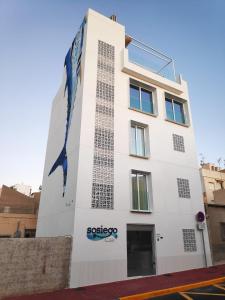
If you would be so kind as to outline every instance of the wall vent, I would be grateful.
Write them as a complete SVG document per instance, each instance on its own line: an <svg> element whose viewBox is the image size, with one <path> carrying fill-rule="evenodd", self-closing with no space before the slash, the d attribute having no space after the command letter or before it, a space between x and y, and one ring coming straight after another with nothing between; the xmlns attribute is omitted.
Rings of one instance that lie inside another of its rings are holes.
<svg viewBox="0 0 225 300"><path fill-rule="evenodd" d="M185 152L184 141L184 140L183 136L177 135L178 134L173 134L173 146L175 151Z"/></svg>
<svg viewBox="0 0 225 300"><path fill-rule="evenodd" d="M193 229L182 229L183 233L184 250L186 252L193 252L197 251L196 239L195 234L195 230Z"/></svg>
<svg viewBox="0 0 225 300"><path fill-rule="evenodd" d="M177 178L178 192L179 197L182 198L189 198L191 197L190 194L189 180L187 179Z"/></svg>

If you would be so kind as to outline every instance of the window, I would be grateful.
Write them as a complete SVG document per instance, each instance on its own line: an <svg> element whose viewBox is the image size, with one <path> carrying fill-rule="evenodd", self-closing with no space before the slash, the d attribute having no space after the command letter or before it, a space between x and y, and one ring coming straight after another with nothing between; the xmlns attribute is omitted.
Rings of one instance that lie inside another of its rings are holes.
<svg viewBox="0 0 225 300"><path fill-rule="evenodd" d="M173 134L173 142L174 150L176 151L185 152L184 144L184 140L183 136L177 135L178 134Z"/></svg>
<svg viewBox="0 0 225 300"><path fill-rule="evenodd" d="M153 107L152 92L145 89L144 88L133 85L130 85L130 106L131 108L139 110L146 113L150 113L153 114Z"/></svg>
<svg viewBox="0 0 225 300"><path fill-rule="evenodd" d="M34 238L36 234L36 229L25 229L24 233L24 237L27 238Z"/></svg>
<svg viewBox="0 0 225 300"><path fill-rule="evenodd" d="M166 100L166 109L167 119L170 120L183 124L185 124L185 120L184 111L183 103L180 102L166 97L165 102Z"/></svg>
<svg viewBox="0 0 225 300"><path fill-rule="evenodd" d="M190 193L189 180L180 178L177 178L178 192L179 197L182 198L190 198Z"/></svg>
<svg viewBox="0 0 225 300"><path fill-rule="evenodd" d="M214 183L210 182L209 183L209 189L213 191L215 190L215 186Z"/></svg>
<svg viewBox="0 0 225 300"><path fill-rule="evenodd" d="M147 152L146 145L146 137L145 139L146 131L146 127L143 126L145 125L140 125L136 123L131 122L131 154L145 157Z"/></svg>
<svg viewBox="0 0 225 300"><path fill-rule="evenodd" d="M195 234L195 230L193 229L183 229L182 232L183 230L183 234L184 250L186 252L193 252L197 251L197 248Z"/></svg>
<svg viewBox="0 0 225 300"><path fill-rule="evenodd" d="M225 223L221 222L220 225L221 237L222 241L225 241Z"/></svg>
<svg viewBox="0 0 225 300"><path fill-rule="evenodd" d="M132 171L132 210L139 211L150 211L149 206L149 195L148 188L149 174L144 173L137 171Z"/></svg>

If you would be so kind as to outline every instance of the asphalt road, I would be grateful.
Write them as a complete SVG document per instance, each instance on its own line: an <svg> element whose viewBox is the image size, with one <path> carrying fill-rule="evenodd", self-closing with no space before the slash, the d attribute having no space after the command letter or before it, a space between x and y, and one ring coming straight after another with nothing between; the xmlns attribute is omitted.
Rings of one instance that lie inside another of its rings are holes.
<svg viewBox="0 0 225 300"><path fill-rule="evenodd" d="M185 300L183 299L190 300L208 300L208 299L212 300L221 299L225 299L225 282L223 282L223 283L212 285L207 286L189 290L184 292L179 292L172 294L150 298L148 299L161 300Z"/></svg>

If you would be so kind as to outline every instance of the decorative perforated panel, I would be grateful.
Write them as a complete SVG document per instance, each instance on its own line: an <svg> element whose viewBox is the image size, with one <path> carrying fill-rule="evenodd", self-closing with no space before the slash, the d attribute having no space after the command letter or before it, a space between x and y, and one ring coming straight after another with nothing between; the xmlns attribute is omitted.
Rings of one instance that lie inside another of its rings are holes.
<svg viewBox="0 0 225 300"><path fill-rule="evenodd" d="M174 150L176 151L185 152L184 141L184 140L183 136L177 135L178 134L173 134L173 142Z"/></svg>
<svg viewBox="0 0 225 300"><path fill-rule="evenodd" d="M183 230L183 234L184 250L186 252L193 252L197 251L197 248L195 234L195 230L193 229L183 229L182 232Z"/></svg>
<svg viewBox="0 0 225 300"><path fill-rule="evenodd" d="M95 126L94 149L93 173L92 194L92 208L113 209L114 187L114 48L115 47L99 40L98 45L97 81L96 94L96 105Z"/></svg>
<svg viewBox="0 0 225 300"><path fill-rule="evenodd" d="M177 178L178 192L180 198L190 198L190 193L189 180L180 178Z"/></svg>

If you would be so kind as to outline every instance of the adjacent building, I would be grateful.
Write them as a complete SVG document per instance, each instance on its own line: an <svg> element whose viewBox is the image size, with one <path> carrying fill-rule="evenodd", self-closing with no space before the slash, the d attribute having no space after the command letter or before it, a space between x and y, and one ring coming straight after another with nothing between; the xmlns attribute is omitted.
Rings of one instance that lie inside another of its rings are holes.
<svg viewBox="0 0 225 300"><path fill-rule="evenodd" d="M124 26L116 22L115 15L111 19L89 9L65 58L63 79L62 84L53 102L48 140L41 197L37 228L37 237L71 235L73 239L70 286L74 287L126 279L134 277L166 273L212 265L207 230L197 230L195 215L200 211L204 211L201 187L187 84L182 78L175 73L172 59L126 34ZM152 55L162 63L156 70L152 62Z"/></svg>
<svg viewBox="0 0 225 300"><path fill-rule="evenodd" d="M20 184L16 184L10 187L11 188L19 192L28 196L30 196L32 191L32 187L28 185L26 185L22 183Z"/></svg>
<svg viewBox="0 0 225 300"><path fill-rule="evenodd" d="M30 196L28 196L13 189L4 185L0 189L0 238L17 237L35 237L37 218L40 196L40 192L34 193Z"/></svg>
<svg viewBox="0 0 225 300"><path fill-rule="evenodd" d="M225 170L218 167L213 164L208 163L206 164L202 164L200 171L202 181L203 193L203 197L207 214L207 223L209 232L210 242L212 253L213 262L216 264L225 263Z"/></svg>

